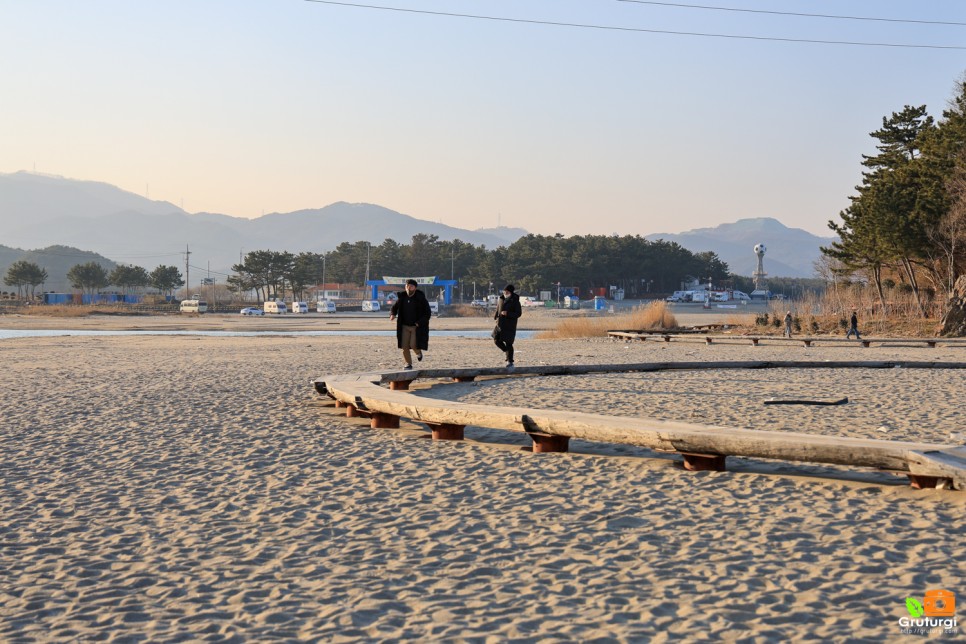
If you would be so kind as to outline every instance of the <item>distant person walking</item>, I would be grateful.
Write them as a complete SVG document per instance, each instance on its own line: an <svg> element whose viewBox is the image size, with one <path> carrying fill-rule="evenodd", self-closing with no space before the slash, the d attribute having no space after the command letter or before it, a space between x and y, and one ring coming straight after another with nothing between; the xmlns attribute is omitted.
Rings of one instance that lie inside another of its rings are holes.
<svg viewBox="0 0 966 644"><path fill-rule="evenodd" d="M514 366L514 350L513 346L516 333L517 321L523 313L519 298L515 293L515 287L510 284L505 286L499 298L494 318L496 322L493 334L493 338L497 347L504 351L506 359L506 367L511 370Z"/></svg>
<svg viewBox="0 0 966 644"><path fill-rule="evenodd" d="M846 333L846 337L849 338L853 333L858 341L861 339L857 326L857 313L853 310L850 320L850 326Z"/></svg>
<svg viewBox="0 0 966 644"><path fill-rule="evenodd" d="M789 310L784 318L784 337L788 338L792 338L792 332L793 318L791 312Z"/></svg>
<svg viewBox="0 0 966 644"><path fill-rule="evenodd" d="M405 290L397 293L397 299L391 308L390 315L390 321L395 319L397 324L396 334L397 338L397 346L402 349L405 365L404 369L412 369L412 353L415 353L417 360L422 361L424 351L428 349L429 331L429 322L432 313L427 299L423 291L418 289L416 280L410 279L406 281Z"/></svg>

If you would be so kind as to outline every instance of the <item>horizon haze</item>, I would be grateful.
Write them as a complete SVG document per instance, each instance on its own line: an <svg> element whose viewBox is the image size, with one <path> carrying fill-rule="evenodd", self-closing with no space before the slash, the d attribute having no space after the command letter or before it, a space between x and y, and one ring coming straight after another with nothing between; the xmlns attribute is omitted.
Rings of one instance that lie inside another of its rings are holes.
<svg viewBox="0 0 966 644"><path fill-rule="evenodd" d="M5 5L0 28L1 81L7 97L0 122L0 173L31 172L106 183L193 213L225 213L246 218L311 209L338 202L379 204L402 213L460 229L514 227L545 235L678 233L746 218L770 217L823 237L861 179L861 155L874 153L873 132L890 113L921 103L938 119L963 71L966 10L957 3L842 0L772 2L745 0L739 8L622 1L533 0L523 3L427 0L389 1L372 6L299 0L214 0L204 3L45 0Z"/></svg>

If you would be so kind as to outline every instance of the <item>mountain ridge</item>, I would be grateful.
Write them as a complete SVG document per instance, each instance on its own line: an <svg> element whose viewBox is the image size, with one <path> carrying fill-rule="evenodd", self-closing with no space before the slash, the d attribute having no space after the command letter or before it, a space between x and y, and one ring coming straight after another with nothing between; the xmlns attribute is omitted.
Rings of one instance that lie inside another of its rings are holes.
<svg viewBox="0 0 966 644"><path fill-rule="evenodd" d="M303 209L287 213L272 213L251 219L206 212L191 214L167 202L151 200L104 183L22 172L0 175L0 227L4 232L4 243L10 247L41 248L57 244L84 247L96 253L151 270L159 264L178 265L178 257L190 247L193 261L210 264L213 271L227 273L244 252L259 249L297 252L325 252L344 242L368 241L376 246L388 238L407 244L415 234L435 235L442 241L458 240L488 249L508 245L527 232L521 229L502 228L472 231L423 220L375 204L339 202L320 208Z"/></svg>
<svg viewBox="0 0 966 644"><path fill-rule="evenodd" d="M142 266L149 271L162 264L184 266L184 253L190 249L195 269L203 265L217 273L228 273L244 253L254 250L283 250L295 253L330 251L343 242L367 241L377 246L388 238L407 244L414 234L436 235L442 241L457 240L489 248L508 245L528 233L525 229L500 226L470 231L420 219L376 204L339 201L320 208L302 209L286 213L274 212L252 219L211 212L189 213L166 201L153 201L103 182L77 180L20 171L12 174L0 174L0 226L7 247L43 249L54 246L72 247L119 262ZM758 243L766 244L765 271L773 277L812 277L813 263L820 255L820 246L830 244L835 237L819 237L801 229L787 227L773 217L758 217L677 233L646 234L646 239L673 241L693 252L713 251L735 274L751 276L758 261L751 248Z"/></svg>
<svg viewBox="0 0 966 644"><path fill-rule="evenodd" d="M829 246L837 237L820 237L802 229L789 227L773 217L752 217L713 227L695 229L676 234L660 233L645 235L648 240L662 239L676 243L693 252L713 251L736 275L751 276L757 267L757 257L753 250L754 244L763 243L767 249L763 260L765 272L772 277L806 278L815 276L814 262L821 257L821 246Z"/></svg>

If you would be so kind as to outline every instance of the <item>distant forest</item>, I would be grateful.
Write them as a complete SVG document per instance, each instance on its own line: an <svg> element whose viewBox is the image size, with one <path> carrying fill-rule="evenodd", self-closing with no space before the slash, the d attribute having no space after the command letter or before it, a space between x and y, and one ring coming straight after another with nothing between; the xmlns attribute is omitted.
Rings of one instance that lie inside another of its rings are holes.
<svg viewBox="0 0 966 644"><path fill-rule="evenodd" d="M441 241L434 235L416 234L408 245L388 239L376 247L365 241L343 242L334 250L323 254L256 251L248 253L242 263L231 267L236 274L228 279L229 287L240 292L254 290L280 294L288 290L298 295L320 283L364 284L365 278L378 279L384 276L430 276L459 280L467 293L473 284L480 295L512 282L520 293L535 294L541 290L554 290L557 285L579 288L583 295L597 288L614 286L623 290L627 298L641 298L680 289L682 282L695 278L719 284L730 279L728 266L712 252L694 253L673 242L651 241L639 236L552 236L528 235L505 247L490 250L459 241Z"/></svg>

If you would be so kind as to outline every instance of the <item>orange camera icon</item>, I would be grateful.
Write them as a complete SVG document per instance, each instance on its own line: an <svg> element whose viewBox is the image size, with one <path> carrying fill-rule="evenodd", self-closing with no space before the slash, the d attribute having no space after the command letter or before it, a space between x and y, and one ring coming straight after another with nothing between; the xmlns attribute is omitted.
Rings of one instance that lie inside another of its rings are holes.
<svg viewBox="0 0 966 644"><path fill-rule="evenodd" d="M955 595L951 591L945 590L929 590L925 592L923 602L924 616L931 617L951 617L955 615Z"/></svg>

